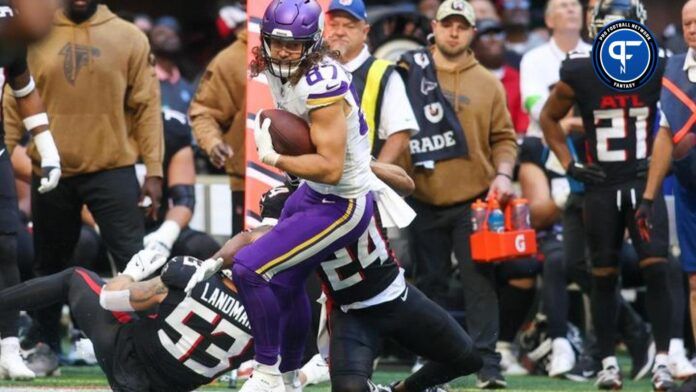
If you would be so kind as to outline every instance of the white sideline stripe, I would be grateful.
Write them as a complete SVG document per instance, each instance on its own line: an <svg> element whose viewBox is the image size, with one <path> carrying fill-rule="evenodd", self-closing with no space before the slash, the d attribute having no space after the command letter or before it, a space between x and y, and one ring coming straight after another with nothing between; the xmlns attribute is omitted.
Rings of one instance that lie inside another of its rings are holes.
<svg viewBox="0 0 696 392"><path fill-rule="evenodd" d="M283 183L251 167L247 167L246 175L257 180L262 182L272 187L281 186Z"/></svg>

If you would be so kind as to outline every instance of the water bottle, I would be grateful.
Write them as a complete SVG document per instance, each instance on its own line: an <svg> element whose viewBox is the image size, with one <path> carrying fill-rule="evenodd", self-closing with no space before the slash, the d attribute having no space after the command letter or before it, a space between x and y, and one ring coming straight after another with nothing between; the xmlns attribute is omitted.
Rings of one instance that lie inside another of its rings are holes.
<svg viewBox="0 0 696 392"><path fill-rule="evenodd" d="M489 214L488 221L488 230L492 232L504 232L505 226L505 218L503 213L497 200L491 199L488 205Z"/></svg>
<svg viewBox="0 0 696 392"><path fill-rule="evenodd" d="M477 232L483 230L484 222L486 214L486 204L478 198L471 206L471 220L472 224L473 232Z"/></svg>
<svg viewBox="0 0 696 392"><path fill-rule="evenodd" d="M517 198L512 201L512 230L526 230L531 228L530 220L530 213L528 203L526 199L522 198Z"/></svg>

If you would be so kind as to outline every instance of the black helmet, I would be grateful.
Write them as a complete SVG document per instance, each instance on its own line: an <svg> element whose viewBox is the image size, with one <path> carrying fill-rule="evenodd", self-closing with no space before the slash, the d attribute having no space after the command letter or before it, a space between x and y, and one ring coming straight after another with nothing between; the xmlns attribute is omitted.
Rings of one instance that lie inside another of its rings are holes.
<svg viewBox="0 0 696 392"><path fill-rule="evenodd" d="M588 22L588 29L590 37L594 38L597 34L605 25L617 20L623 19L627 19L639 22L643 25L647 19L647 13L641 1L639 0L598 0L593 9L590 20Z"/></svg>

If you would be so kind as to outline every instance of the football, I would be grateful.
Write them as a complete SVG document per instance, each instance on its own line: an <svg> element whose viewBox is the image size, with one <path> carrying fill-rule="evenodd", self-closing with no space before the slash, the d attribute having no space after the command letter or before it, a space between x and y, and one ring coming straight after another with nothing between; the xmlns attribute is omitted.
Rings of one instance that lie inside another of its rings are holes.
<svg viewBox="0 0 696 392"><path fill-rule="evenodd" d="M281 155L287 155L294 156L315 153L316 149L311 140L309 124L305 120L298 116L286 111L278 109L263 110L260 114L262 123L267 117L272 121L269 130L271 137L274 150Z"/></svg>

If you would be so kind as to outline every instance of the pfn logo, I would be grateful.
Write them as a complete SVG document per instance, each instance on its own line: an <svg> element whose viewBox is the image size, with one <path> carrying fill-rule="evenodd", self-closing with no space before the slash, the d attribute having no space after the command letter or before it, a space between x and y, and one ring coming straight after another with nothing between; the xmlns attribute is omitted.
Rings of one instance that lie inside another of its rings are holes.
<svg viewBox="0 0 696 392"><path fill-rule="evenodd" d="M609 46L608 50L610 57L621 62L620 73L625 75L626 71L626 62L632 58L633 54L626 54L626 48L629 47L641 46L643 41L613 41ZM617 46L619 49L618 53L616 50Z"/></svg>

